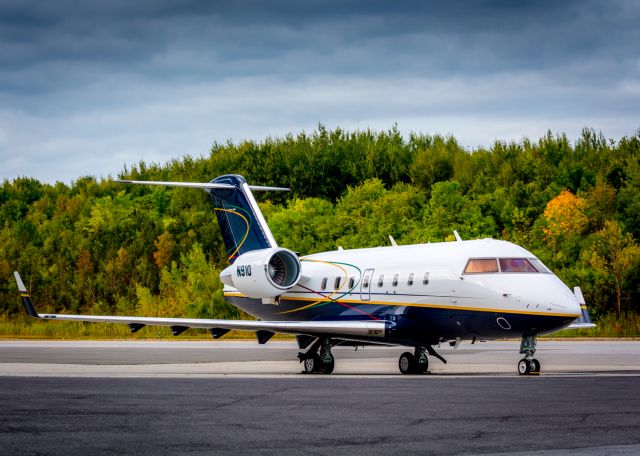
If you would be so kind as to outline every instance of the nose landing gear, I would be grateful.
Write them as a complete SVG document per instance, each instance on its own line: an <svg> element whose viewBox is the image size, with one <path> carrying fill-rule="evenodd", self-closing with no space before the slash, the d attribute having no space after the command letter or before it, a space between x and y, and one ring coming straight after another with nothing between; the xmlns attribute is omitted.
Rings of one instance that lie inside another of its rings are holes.
<svg viewBox="0 0 640 456"><path fill-rule="evenodd" d="M537 342L535 334L523 334L520 347L520 353L526 356L518 362L518 367L517 367L519 375L536 375L540 373L540 364L538 360L533 357L536 350L536 346Z"/></svg>

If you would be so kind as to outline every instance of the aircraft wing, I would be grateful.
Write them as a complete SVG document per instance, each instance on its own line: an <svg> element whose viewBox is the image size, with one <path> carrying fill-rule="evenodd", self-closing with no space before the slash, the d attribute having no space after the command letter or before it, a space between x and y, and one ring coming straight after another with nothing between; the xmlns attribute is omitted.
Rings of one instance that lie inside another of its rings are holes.
<svg viewBox="0 0 640 456"><path fill-rule="evenodd" d="M31 298L18 273L14 272L15 277L23 304L28 315L32 317L47 320L60 320L90 322L115 323L127 324L133 333L145 326L163 326L170 327L174 335L178 335L190 328L198 328L209 329L214 338L219 338L231 330L240 330L255 331L259 342L264 343L275 333L318 336L333 336L345 339L357 340L361 338L367 339L380 337L381 339L385 336L387 327L390 323L385 321L267 321L173 318L122 316L77 315L65 314L39 314L32 303Z"/></svg>

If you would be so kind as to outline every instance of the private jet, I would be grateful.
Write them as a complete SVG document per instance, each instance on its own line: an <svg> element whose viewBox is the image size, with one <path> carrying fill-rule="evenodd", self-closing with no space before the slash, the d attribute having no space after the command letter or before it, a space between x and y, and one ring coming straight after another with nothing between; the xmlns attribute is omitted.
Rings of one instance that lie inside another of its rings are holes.
<svg viewBox="0 0 640 456"><path fill-rule="evenodd" d="M445 342L457 347L462 341L474 342L495 339L519 338L521 359L516 366L520 375L540 374L540 363L535 357L537 336L568 328L593 328L580 288L576 287L573 292L532 253L513 243L493 239L463 240L455 233L456 241L413 245L399 245L390 237L391 245L376 248L344 249L302 256L278 246L253 195L253 191L287 191L278 187L250 186L240 175L223 175L207 183L119 180L122 184L201 188L210 196L226 249L230 265L220 273L225 299L258 320L235 320L55 314L38 314L17 271L14 275L27 315L40 319L127 324L133 333L147 326L168 326L176 336L191 328L205 328L216 340L231 330L247 330L255 332L258 343L265 344L275 333L294 334L300 350L298 357L306 373L331 374L336 363L331 348L340 345L361 346L371 344L407 346L414 349L400 354L398 364L401 374L420 374L429 371L429 356L447 362L435 349Z"/></svg>

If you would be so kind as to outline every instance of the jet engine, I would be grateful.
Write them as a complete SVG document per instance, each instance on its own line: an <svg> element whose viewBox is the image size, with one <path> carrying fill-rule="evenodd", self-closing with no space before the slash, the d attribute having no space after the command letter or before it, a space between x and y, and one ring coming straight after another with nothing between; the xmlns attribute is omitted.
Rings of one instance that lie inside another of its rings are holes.
<svg viewBox="0 0 640 456"><path fill-rule="evenodd" d="M297 255L289 250L281 248L270 248L266 249L256 250L247 252L238 257L234 263L222 271L220 275L221 281L226 284L232 286L245 295L252 298L274 298L282 294L297 284L301 275L301 266Z"/></svg>

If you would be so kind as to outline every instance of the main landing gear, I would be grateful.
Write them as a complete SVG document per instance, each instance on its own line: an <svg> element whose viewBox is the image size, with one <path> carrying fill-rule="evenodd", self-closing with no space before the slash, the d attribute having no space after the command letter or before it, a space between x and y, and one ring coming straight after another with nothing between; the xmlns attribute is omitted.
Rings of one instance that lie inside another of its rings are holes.
<svg viewBox="0 0 640 456"><path fill-rule="evenodd" d="M405 375L418 374L422 374L428 372L429 360L427 354L434 356L439 359L444 363L447 361L439 355L431 346L417 346L413 354L409 352L405 352L400 355L398 364L400 372Z"/></svg>
<svg viewBox="0 0 640 456"><path fill-rule="evenodd" d="M331 343L329 338L318 338L309 348L306 353L300 352L298 354L299 361L303 363L305 372L309 374L321 373L322 374L330 374L333 372L335 364L335 359L331 352Z"/></svg>
<svg viewBox="0 0 640 456"><path fill-rule="evenodd" d="M330 374L334 371L335 359L331 352L332 343L329 337L323 337L315 339L311 344L312 338L304 339L299 339L300 348L304 349L309 346L306 352L299 352L298 357L304 368L304 373L311 374ZM434 350L430 345L416 347L414 353L408 352L404 352L399 359L399 369L402 374L422 374L428 372L429 362L429 355L433 356L445 363L448 362Z"/></svg>
<svg viewBox="0 0 640 456"><path fill-rule="evenodd" d="M518 371L519 375L536 375L540 373L540 364L538 360L532 357L536 350L536 335L523 335L522 338L520 348L520 353L526 356L518 362Z"/></svg>

